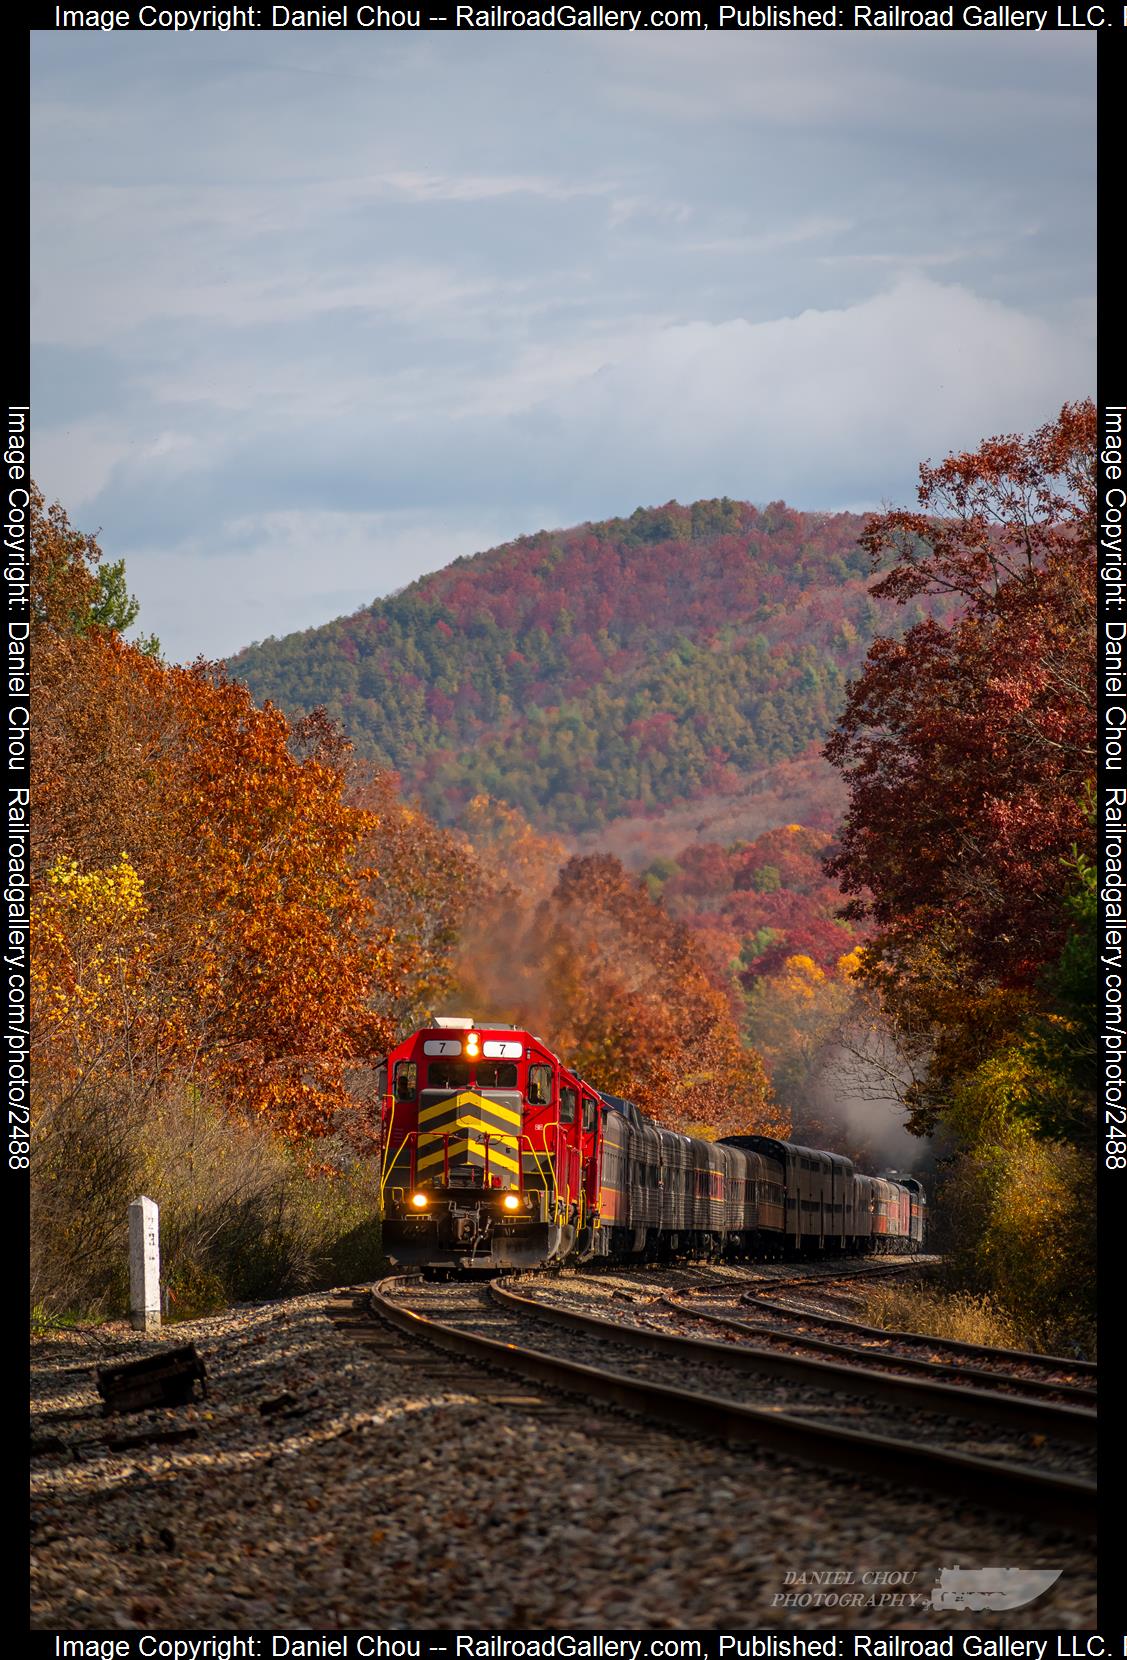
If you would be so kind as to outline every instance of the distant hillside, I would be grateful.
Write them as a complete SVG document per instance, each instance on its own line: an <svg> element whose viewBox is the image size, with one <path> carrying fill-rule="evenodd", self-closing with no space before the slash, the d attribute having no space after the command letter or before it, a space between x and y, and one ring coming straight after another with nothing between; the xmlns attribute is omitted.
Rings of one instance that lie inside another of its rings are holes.
<svg viewBox="0 0 1127 1660"><path fill-rule="evenodd" d="M469 799L482 791L515 805L540 827L569 832L597 831L612 821L763 789L771 768L813 754L837 716L845 683L860 667L874 634L904 627L918 615L880 608L868 595L869 561L855 543L864 522L856 516L799 513L778 502L763 509L726 499L637 511L628 518L535 534L455 562L351 617L246 649L229 665L260 700L270 698L291 714L322 704L345 726L360 753L400 772L405 786L440 822L454 822Z"/></svg>
<svg viewBox="0 0 1127 1660"><path fill-rule="evenodd" d="M856 926L839 918L843 898L836 882L826 877L822 861L832 841L827 833L792 823L727 847L703 840L684 848L677 858L658 857L643 874L649 892L662 900L669 915L693 926L712 952L716 966L741 972L746 986L758 977L779 973L789 957L802 953L826 974L833 971L841 958L853 950L862 936Z"/></svg>

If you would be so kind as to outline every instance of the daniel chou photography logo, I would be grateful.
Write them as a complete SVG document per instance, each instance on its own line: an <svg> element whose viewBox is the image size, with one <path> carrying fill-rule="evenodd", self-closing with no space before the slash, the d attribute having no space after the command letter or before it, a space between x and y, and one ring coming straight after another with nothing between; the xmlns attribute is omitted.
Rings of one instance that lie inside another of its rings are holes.
<svg viewBox="0 0 1127 1660"><path fill-rule="evenodd" d="M1048 1591L1060 1576L1060 1569L990 1567L964 1568L957 1564L939 1569L932 1583L930 1570L896 1569L835 1569L785 1572L783 1588L772 1596L773 1605L791 1608L927 1608L941 1610L1000 1611L1023 1608Z"/></svg>
<svg viewBox="0 0 1127 1660"><path fill-rule="evenodd" d="M957 1566L940 1570L937 1583L931 1593L931 1605L937 1609L960 1609L1000 1611L1016 1609L1026 1606L1050 1589L1060 1576L1060 1570L1042 1569L998 1568L965 1569Z"/></svg>

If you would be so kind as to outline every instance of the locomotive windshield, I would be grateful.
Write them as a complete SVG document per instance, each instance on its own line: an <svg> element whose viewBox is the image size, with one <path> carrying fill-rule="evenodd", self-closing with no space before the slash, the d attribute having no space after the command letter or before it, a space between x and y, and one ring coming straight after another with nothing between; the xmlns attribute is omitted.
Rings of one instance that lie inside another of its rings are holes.
<svg viewBox="0 0 1127 1660"><path fill-rule="evenodd" d="M438 1060L430 1062L428 1070L428 1085L432 1088L461 1088L469 1085L472 1077L473 1067L470 1062L461 1060Z"/></svg>
<svg viewBox="0 0 1127 1660"><path fill-rule="evenodd" d="M478 1062L476 1077L478 1088L512 1089L517 1087L517 1066L511 1062Z"/></svg>
<svg viewBox="0 0 1127 1660"><path fill-rule="evenodd" d="M513 1062L449 1060L431 1060L428 1070L428 1088L459 1088L469 1087L476 1077L476 1086L481 1089L512 1089L517 1087L517 1065Z"/></svg>

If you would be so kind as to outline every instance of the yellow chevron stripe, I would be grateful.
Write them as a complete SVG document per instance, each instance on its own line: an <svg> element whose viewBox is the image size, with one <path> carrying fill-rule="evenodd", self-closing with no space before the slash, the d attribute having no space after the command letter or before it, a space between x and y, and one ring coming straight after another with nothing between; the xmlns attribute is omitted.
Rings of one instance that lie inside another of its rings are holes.
<svg viewBox="0 0 1127 1660"><path fill-rule="evenodd" d="M482 1143L470 1140L451 1143L449 1150L451 1161L462 1158L467 1154L475 1155L485 1160L485 1148ZM489 1150L489 1162L491 1167L495 1165L508 1170L515 1174L519 1174L517 1162L491 1144ZM432 1166L436 1168L441 1167L444 1161L444 1153L441 1147L420 1157L416 1166L417 1171L429 1170Z"/></svg>
<svg viewBox="0 0 1127 1660"><path fill-rule="evenodd" d="M465 1091L422 1108L418 1115L420 1124L443 1115L454 1115L457 1121L461 1121L460 1114L467 1109L495 1116L519 1127L523 1123L520 1113L471 1091Z"/></svg>
<svg viewBox="0 0 1127 1660"><path fill-rule="evenodd" d="M480 1117L465 1109L455 1118L433 1120L418 1130L420 1140L432 1138L437 1135L457 1134L465 1130L474 1130L481 1134L487 1134L515 1146L520 1138L516 1130L506 1125L501 1125L487 1118Z"/></svg>
<svg viewBox="0 0 1127 1660"><path fill-rule="evenodd" d="M444 1149L440 1147L435 1150L419 1157L417 1161L417 1170L421 1171L432 1166L442 1166L444 1162ZM451 1159L458 1158L464 1156L467 1150L467 1143L451 1144L449 1151Z"/></svg>
<svg viewBox="0 0 1127 1660"><path fill-rule="evenodd" d="M419 1111L419 1123L441 1117L448 1117L455 1119L460 1105L466 1102L466 1094L455 1096L448 1096L442 1101L425 1106Z"/></svg>
<svg viewBox="0 0 1127 1660"><path fill-rule="evenodd" d="M458 1131L464 1128L475 1130L482 1134L487 1134L493 1139L515 1147L518 1141L518 1136L507 1130L498 1128L496 1125L468 1115L459 1115L457 1122Z"/></svg>
<svg viewBox="0 0 1127 1660"><path fill-rule="evenodd" d="M471 1097L471 1101L481 1110L514 1124L518 1129L522 1127L522 1115L520 1111L515 1111L504 1105L493 1100L480 1097Z"/></svg>

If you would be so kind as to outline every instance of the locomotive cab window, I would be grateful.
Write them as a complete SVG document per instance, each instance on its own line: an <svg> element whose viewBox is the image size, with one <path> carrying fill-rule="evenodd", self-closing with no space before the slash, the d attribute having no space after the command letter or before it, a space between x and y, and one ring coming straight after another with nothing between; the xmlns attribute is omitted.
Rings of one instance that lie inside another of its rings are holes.
<svg viewBox="0 0 1127 1660"><path fill-rule="evenodd" d="M575 1088L568 1086L561 1086L559 1114L560 1122L566 1124L574 1123L576 1116L577 1092Z"/></svg>
<svg viewBox="0 0 1127 1660"><path fill-rule="evenodd" d="M552 1068L547 1065L535 1064L528 1067L527 1099L530 1105L547 1105L551 1102L552 1082Z"/></svg>
<svg viewBox="0 0 1127 1660"><path fill-rule="evenodd" d="M443 1059L431 1061L428 1070L428 1084L430 1088L463 1088L470 1084L472 1069L468 1061Z"/></svg>
<svg viewBox="0 0 1127 1660"><path fill-rule="evenodd" d="M477 1068L477 1084L479 1088L513 1089L517 1087L517 1065L512 1062L479 1062Z"/></svg>
<svg viewBox="0 0 1127 1660"><path fill-rule="evenodd" d="M582 1112L582 1128L584 1132L592 1132L596 1126L596 1104L592 1098L584 1098Z"/></svg>
<svg viewBox="0 0 1127 1660"><path fill-rule="evenodd" d="M414 1100L417 1090L417 1064L413 1061L400 1061L395 1064L394 1077L394 1091L396 1100L402 1102Z"/></svg>

